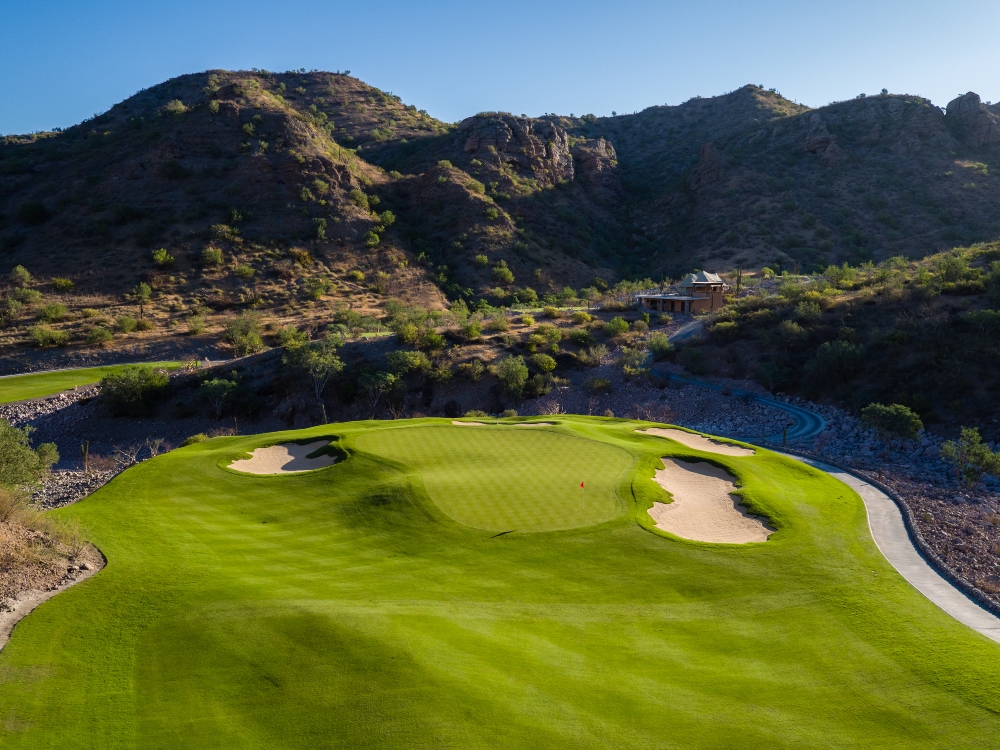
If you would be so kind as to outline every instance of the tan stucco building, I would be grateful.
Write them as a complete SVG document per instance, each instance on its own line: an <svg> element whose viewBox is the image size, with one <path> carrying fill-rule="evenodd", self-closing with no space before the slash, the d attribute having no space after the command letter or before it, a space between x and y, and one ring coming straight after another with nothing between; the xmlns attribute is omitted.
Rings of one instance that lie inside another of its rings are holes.
<svg viewBox="0 0 1000 750"><path fill-rule="evenodd" d="M638 294L636 298L642 308L663 312L690 313L715 311L724 305L724 294L728 287L718 275L703 271L688 275L677 284L677 292Z"/></svg>

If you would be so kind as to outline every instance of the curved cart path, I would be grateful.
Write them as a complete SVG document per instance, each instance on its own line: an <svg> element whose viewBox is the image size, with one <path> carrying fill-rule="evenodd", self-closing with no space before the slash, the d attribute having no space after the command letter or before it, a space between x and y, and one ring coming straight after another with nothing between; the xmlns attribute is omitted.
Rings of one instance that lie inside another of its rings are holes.
<svg viewBox="0 0 1000 750"><path fill-rule="evenodd" d="M928 599L954 618L1000 644L1000 619L979 605L945 579L921 556L908 534L900 509L890 497L874 486L843 470L814 459L783 453L787 457L803 462L835 477L856 491L865 503L871 533L880 551L902 576Z"/></svg>

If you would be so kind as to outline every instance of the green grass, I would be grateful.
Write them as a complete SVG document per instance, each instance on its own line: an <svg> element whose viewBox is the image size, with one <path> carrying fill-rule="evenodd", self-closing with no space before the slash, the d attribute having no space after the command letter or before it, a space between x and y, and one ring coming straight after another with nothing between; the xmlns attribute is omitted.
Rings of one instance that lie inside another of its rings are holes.
<svg viewBox="0 0 1000 750"><path fill-rule="evenodd" d="M52 395L79 386L97 383L106 375L127 365L112 365L107 366L73 369L47 373L29 374L6 378L0 378L0 404ZM148 364L156 368L178 369L183 363L170 361L168 362L153 362Z"/></svg>
<svg viewBox="0 0 1000 750"><path fill-rule="evenodd" d="M953 620L911 588L883 559L872 542L861 501L850 489L820 472L763 450L753 457L706 456L667 440L635 434L638 423L561 415L557 428L457 427L444 420L333 425L271 436L220 438L169 453L132 468L94 495L53 515L77 519L110 560L106 570L39 607L18 628L0 656L0 746L6 748L608 748L991 747L1000 735L1000 647ZM738 476L745 502L779 528L766 544L716 545L679 540L644 528L648 503L665 496L650 479L658 456L709 458ZM294 476L256 477L224 469L232 459L261 444L333 434L349 458L324 470ZM604 475L593 479L593 525L561 531L496 533L513 518L562 527L579 524L580 510L559 494L582 468ZM475 477L490 476L493 509L484 513ZM435 452L450 452L467 464L466 477L452 472ZM452 520L464 512L489 528L479 529ZM532 515L532 503L553 506L547 515Z"/></svg>

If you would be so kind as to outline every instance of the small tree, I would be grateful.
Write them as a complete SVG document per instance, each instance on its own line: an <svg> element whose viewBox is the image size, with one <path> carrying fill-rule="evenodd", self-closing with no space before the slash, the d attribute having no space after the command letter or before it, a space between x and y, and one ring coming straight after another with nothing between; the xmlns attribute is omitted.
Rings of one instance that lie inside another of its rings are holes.
<svg viewBox="0 0 1000 750"><path fill-rule="evenodd" d="M285 361L293 363L306 375L314 389L314 396L326 415L323 403L322 395L330 380L345 369L342 361L337 355L337 351L344 341L340 336L329 336L328 338L292 348L285 356Z"/></svg>
<svg viewBox="0 0 1000 750"><path fill-rule="evenodd" d="M529 376L529 371L522 356L507 356L497 362L491 369L498 379L505 392L512 397L520 397Z"/></svg>
<svg viewBox="0 0 1000 750"><path fill-rule="evenodd" d="M860 415L863 423L868 427L875 430L885 441L915 439L923 426L919 416L906 406L898 404L887 405L872 403L861 410Z"/></svg>
<svg viewBox="0 0 1000 750"><path fill-rule="evenodd" d="M539 353L531 356L529 360L534 367L544 374L551 373L557 366L556 360L547 354Z"/></svg>
<svg viewBox="0 0 1000 750"><path fill-rule="evenodd" d="M504 260L499 260L496 265L492 268L491 274L494 281L503 285L511 285L514 281L514 274L509 268Z"/></svg>
<svg viewBox="0 0 1000 750"><path fill-rule="evenodd" d="M647 338L646 343L647 350L651 353L655 361L661 361L667 359L674 350L674 346L669 340L668 336L662 332L658 331L653 333Z"/></svg>
<svg viewBox="0 0 1000 750"><path fill-rule="evenodd" d="M170 383L168 376L164 373L156 371L150 366L133 366L125 367L104 377L100 384L100 396L108 405L111 412L116 416L141 416L151 412L156 402L165 396L169 389Z"/></svg>
<svg viewBox="0 0 1000 750"><path fill-rule="evenodd" d="M651 362L651 355L647 352L636 348L626 347L622 347L619 359L619 363L627 375L638 375L648 372Z"/></svg>
<svg viewBox="0 0 1000 750"><path fill-rule="evenodd" d="M140 319L144 318L144 311L145 305L149 303L152 291L150 286L144 282L140 282L131 292L130 297L135 303L139 305L140 311Z"/></svg>
<svg viewBox="0 0 1000 750"><path fill-rule="evenodd" d="M230 401L235 394L238 384L233 381L225 379L212 379L202 383L199 390L203 393L215 409L216 418L220 418L225 405Z"/></svg>
<svg viewBox="0 0 1000 750"><path fill-rule="evenodd" d="M33 277L23 265L17 265L12 270L10 274L10 279L13 285L20 288L26 287L32 283Z"/></svg>
<svg viewBox="0 0 1000 750"><path fill-rule="evenodd" d="M383 370L377 370L364 373L359 379L359 387L367 394L373 410L376 408L379 402L384 395L394 390L400 382L398 376Z"/></svg>
<svg viewBox="0 0 1000 750"><path fill-rule="evenodd" d="M985 474L1000 476L1000 454L991 450L983 441L977 428L966 428L962 427L958 441L950 440L944 443L941 450L941 456L955 468L957 479L970 489L975 487Z"/></svg>
<svg viewBox="0 0 1000 750"><path fill-rule="evenodd" d="M30 487L43 478L50 468L59 458L55 443L44 443L36 449L32 449L29 437L33 428L29 427L20 428L14 427L6 420L0 420L0 487L18 489Z"/></svg>
<svg viewBox="0 0 1000 750"><path fill-rule="evenodd" d="M260 325L261 318L260 313L246 311L241 313L235 318L229 321L226 326L226 339L234 347L236 355L240 356L260 351L264 348Z"/></svg>

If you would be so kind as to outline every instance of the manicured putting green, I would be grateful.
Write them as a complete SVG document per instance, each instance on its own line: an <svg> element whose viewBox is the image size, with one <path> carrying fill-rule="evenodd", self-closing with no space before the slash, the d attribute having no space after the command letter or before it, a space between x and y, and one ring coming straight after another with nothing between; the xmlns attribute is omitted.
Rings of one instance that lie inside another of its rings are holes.
<svg viewBox="0 0 1000 750"><path fill-rule="evenodd" d="M360 449L403 463L418 473L431 499L447 515L465 526L494 531L549 531L582 527L611 520L625 513L626 505L616 492L616 486L634 460L627 451L599 442L563 434L545 428L507 425L445 425L373 430L355 440Z"/></svg>
<svg viewBox="0 0 1000 750"><path fill-rule="evenodd" d="M949 617L909 586L884 560L871 539L862 502L850 489L825 474L762 449L752 456L712 457L739 479L745 503L779 529L764 543L745 545L691 543L650 531L646 509L667 497L651 479L659 457L706 457L670 440L635 434L649 424L561 415L555 428L458 428L443 420L329 425L296 432L216 439L170 452L131 468L89 498L52 514L79 521L110 562L98 575L48 601L18 625L0 656L0 747L119 750L381 748L657 748L992 748L1000 735L1000 647ZM621 497L626 510L611 521L564 531L502 534L457 523L442 512L468 486L478 491L482 454L523 457L527 472L505 457L507 494L496 492L497 513L523 514L549 458L553 475L577 483L575 456L588 456L604 472L602 498ZM311 473L257 477L225 469L231 461L262 445L335 436L347 459ZM449 476L433 442L467 462L466 475ZM621 452L633 463L622 473Z"/></svg>
<svg viewBox="0 0 1000 750"><path fill-rule="evenodd" d="M53 372L21 375L12 377L0 378L0 404L52 395L82 385L90 385L98 382L107 375L121 369L127 365L112 365L108 366L62 370ZM176 369L181 366L181 362L169 361L147 363L155 368Z"/></svg>

